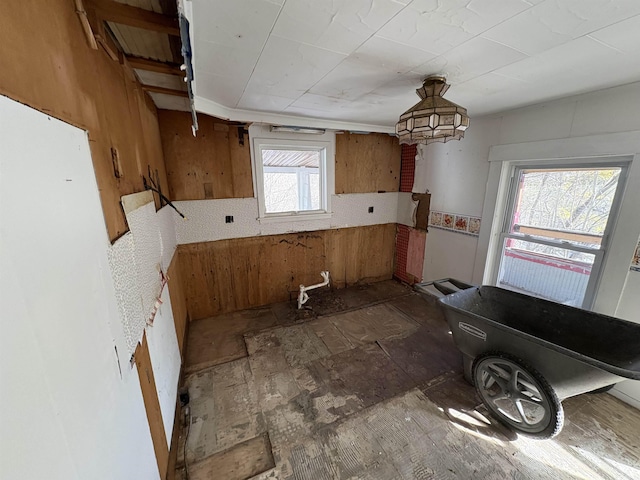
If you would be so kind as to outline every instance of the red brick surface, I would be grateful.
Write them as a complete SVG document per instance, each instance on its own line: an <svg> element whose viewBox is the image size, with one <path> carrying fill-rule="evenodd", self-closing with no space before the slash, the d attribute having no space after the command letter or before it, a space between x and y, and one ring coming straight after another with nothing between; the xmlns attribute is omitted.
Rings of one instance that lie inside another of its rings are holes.
<svg viewBox="0 0 640 480"><path fill-rule="evenodd" d="M414 183L415 161L415 157L417 153L417 145L401 145L401 169L400 188L400 192L411 192Z"/></svg>

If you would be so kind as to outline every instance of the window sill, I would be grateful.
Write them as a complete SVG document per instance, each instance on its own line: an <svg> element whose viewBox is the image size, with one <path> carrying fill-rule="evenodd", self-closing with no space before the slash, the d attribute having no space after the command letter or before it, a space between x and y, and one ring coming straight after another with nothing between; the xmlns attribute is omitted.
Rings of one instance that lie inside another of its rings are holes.
<svg viewBox="0 0 640 480"><path fill-rule="evenodd" d="M308 221L328 219L332 217L333 213L329 212L324 212L320 213L296 213L274 214L266 214L268 215L257 219L261 223L278 223L289 222Z"/></svg>

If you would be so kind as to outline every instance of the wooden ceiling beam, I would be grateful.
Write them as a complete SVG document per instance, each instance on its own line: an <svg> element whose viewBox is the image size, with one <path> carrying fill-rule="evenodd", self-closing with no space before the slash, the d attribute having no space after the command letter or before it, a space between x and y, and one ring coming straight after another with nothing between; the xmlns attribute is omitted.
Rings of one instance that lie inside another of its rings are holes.
<svg viewBox="0 0 640 480"><path fill-rule="evenodd" d="M126 59L131 67L135 69L144 70L159 73L184 77L185 73L180 70L180 66L178 64L162 62L134 56L127 55Z"/></svg>
<svg viewBox="0 0 640 480"><path fill-rule="evenodd" d="M174 36L180 36L179 24L177 18L173 16L167 15L120 3L113 0L90 0L90 3L96 11L98 15L102 20L158 32Z"/></svg>
<svg viewBox="0 0 640 480"><path fill-rule="evenodd" d="M142 88L144 91L156 93L176 96L188 98L188 93L185 91L172 89L164 87L155 86L149 85L142 85Z"/></svg>

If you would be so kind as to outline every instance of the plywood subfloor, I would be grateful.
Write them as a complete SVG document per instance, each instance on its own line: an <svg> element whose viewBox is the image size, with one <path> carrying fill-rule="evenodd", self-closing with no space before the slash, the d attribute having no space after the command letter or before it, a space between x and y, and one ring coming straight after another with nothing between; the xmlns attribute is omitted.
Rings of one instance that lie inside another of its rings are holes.
<svg viewBox="0 0 640 480"><path fill-rule="evenodd" d="M382 302L408 294L412 291L405 286L391 280L368 285L356 286L337 290L323 289L310 292L310 299L303 310L298 310L296 301L277 303L266 307L229 313L201 320L192 321L189 325L188 347L185 358L186 372L193 372L247 356L243 335L250 332L277 326L294 324L304 322L336 313Z"/></svg>
<svg viewBox="0 0 640 480"><path fill-rule="evenodd" d="M516 435L494 422L480 403L472 387L463 380L461 362L439 310L423 298L404 289L389 298L377 296L394 289L389 285L341 293L341 311L328 309L329 314L295 319L280 306L225 317L231 335L240 335L244 344L242 357L188 374L185 382L191 394L191 429L185 450L190 480L221 478L212 473L224 471L227 479L501 479L505 478L604 479L640 479L640 412L607 394L581 396L564 402L566 417L565 430L554 440L538 441ZM183 465L177 472L179 478L186 478Z"/></svg>

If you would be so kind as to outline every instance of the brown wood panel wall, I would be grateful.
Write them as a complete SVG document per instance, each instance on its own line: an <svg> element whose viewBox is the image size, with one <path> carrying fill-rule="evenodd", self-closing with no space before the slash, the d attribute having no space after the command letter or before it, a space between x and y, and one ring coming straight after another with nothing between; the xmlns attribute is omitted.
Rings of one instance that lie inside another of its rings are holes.
<svg viewBox="0 0 640 480"><path fill-rule="evenodd" d="M3 10L0 20L0 29L3 47L0 51L0 93L88 131L92 157L108 232L112 241L128 229L120 203L120 196L143 190L142 175L147 173L147 165L158 172L163 191L168 190L155 106L130 71L108 57L101 48L94 50L90 49L72 0L9 0L2 3ZM112 148L117 154L121 176L116 178L113 167Z"/></svg>
<svg viewBox="0 0 640 480"><path fill-rule="evenodd" d="M143 335L142 341L138 346L134 354L135 361L138 372L141 389L146 412L160 475L160 479L165 479L169 460L169 451L155 382L148 345L145 332Z"/></svg>
<svg viewBox="0 0 640 480"><path fill-rule="evenodd" d="M173 257L167 273L169 279L168 284L170 298L179 349L181 356L184 360L185 343L188 323L188 315L184 291L184 284L182 280L182 274L179 265L179 256L176 252Z"/></svg>
<svg viewBox="0 0 640 480"><path fill-rule="evenodd" d="M313 284L321 281L319 271L330 270L333 286L339 288L361 282L372 282L391 278L393 273L393 262L395 243L395 223L372 226L234 239L183 245L178 246L179 263L184 284L187 307L191 319L200 319L223 313L289 300L291 292L296 292L301 284Z"/></svg>
<svg viewBox="0 0 640 480"><path fill-rule="evenodd" d="M399 191L401 149L397 138L386 134L372 133L367 135L346 133L336 134L335 194L356 193L389 192Z"/></svg>
<svg viewBox="0 0 640 480"><path fill-rule="evenodd" d="M191 200L253 197L252 174L248 133L243 133L241 142L238 126L219 119L204 115L198 115L199 128L197 137L193 137L191 130L191 114L186 112L159 110L158 115L171 198L175 200Z"/></svg>

